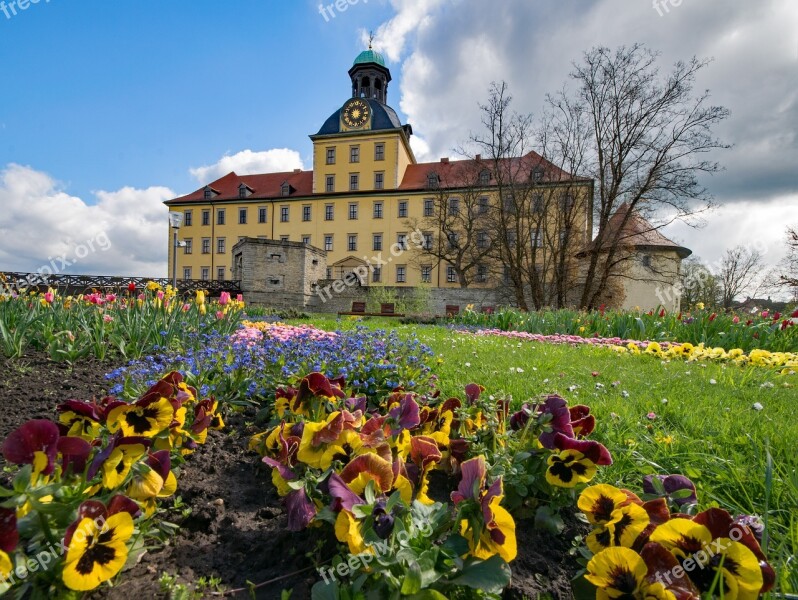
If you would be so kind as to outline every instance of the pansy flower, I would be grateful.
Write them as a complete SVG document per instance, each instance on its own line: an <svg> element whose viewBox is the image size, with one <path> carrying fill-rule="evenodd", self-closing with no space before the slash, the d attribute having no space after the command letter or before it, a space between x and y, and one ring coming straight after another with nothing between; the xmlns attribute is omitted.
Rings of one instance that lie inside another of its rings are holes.
<svg viewBox="0 0 798 600"><path fill-rule="evenodd" d="M689 571L689 576L701 592L710 591L718 578L725 596L739 600L754 600L771 588L775 580L775 574L762 553L752 533L746 527L735 524L728 513L720 509L709 509L691 519L683 518L674 518L658 526L650 536L650 541L660 544L673 554L683 567L689 560L703 567Z"/></svg>
<svg viewBox="0 0 798 600"><path fill-rule="evenodd" d="M154 437L172 425L175 414L175 409L169 399L163 396L146 396L132 404L122 403L121 402L110 408L107 418L107 427L112 434L121 431L123 436L133 436Z"/></svg>
<svg viewBox="0 0 798 600"><path fill-rule="evenodd" d="M412 394L406 394L389 406L388 414L389 418L387 423L390 429L390 434L394 436L403 431L412 430L420 425L419 405L415 400Z"/></svg>
<svg viewBox="0 0 798 600"><path fill-rule="evenodd" d="M368 453L356 457L344 467L340 474L341 478L355 494L362 494L369 482L373 482L377 492L387 493L392 489L394 476L392 463L373 453Z"/></svg>
<svg viewBox="0 0 798 600"><path fill-rule="evenodd" d="M125 482L131 471L132 467L145 453L151 442L148 438L136 437L123 437L118 434L111 439L106 447L95 456L87 473L87 480L92 480L99 471L102 475L102 486L108 489L117 489Z"/></svg>
<svg viewBox="0 0 798 600"><path fill-rule="evenodd" d="M33 468L33 478L37 479L39 474L49 475L54 471L59 435L59 430L56 424L48 420L31 420L10 433L4 442L2 448L3 455L8 462L19 465L30 464Z"/></svg>
<svg viewBox="0 0 798 600"><path fill-rule="evenodd" d="M7 552L13 552L17 547L19 540L19 533L17 527L17 511L13 508L4 508L0 507L0 551Z"/></svg>
<svg viewBox="0 0 798 600"><path fill-rule="evenodd" d="M581 483L586 483L592 480L596 473L598 465L608 465L612 463L610 455L606 448L597 442L585 440L575 440L557 432L554 438L554 447L559 451L552 454L548 459L548 468L546 472L546 480L552 485L557 487L572 488Z"/></svg>
<svg viewBox="0 0 798 600"><path fill-rule="evenodd" d="M480 456L461 463L462 477L457 490L451 494L451 499L460 510L461 522L461 535L467 539L469 544L469 553L476 558L485 559L497 554L507 562L513 561L517 554L517 546L514 520L507 510L499 505L504 495L501 477L485 489L487 471L484 457Z"/></svg>
<svg viewBox="0 0 798 600"><path fill-rule="evenodd" d="M330 467L335 456L344 453L343 447L336 445L343 430L343 415L339 412L333 412L325 421L317 422L306 422L304 428L297 457L302 462L310 466L324 470Z"/></svg>
<svg viewBox="0 0 798 600"><path fill-rule="evenodd" d="M78 519L68 530L64 542L67 549L63 573L64 584L71 590L80 591L89 591L117 575L125 565L128 555L127 543L134 533L133 515L137 513L138 507L130 500L120 496L114 498L107 508L99 502L83 502L78 513Z"/></svg>
<svg viewBox="0 0 798 600"><path fill-rule="evenodd" d="M62 435L79 437L91 443L99 434L101 425L103 418L103 410L95 403L84 402L76 400L70 400L56 407L59 413L59 423Z"/></svg>
<svg viewBox="0 0 798 600"><path fill-rule="evenodd" d="M128 486L127 491L128 496L143 503L148 516L153 514L156 508L155 499L170 497L177 491L177 481L174 474L171 470L171 459L169 451L163 450L158 452L149 454L147 460L139 464Z"/></svg>
<svg viewBox="0 0 798 600"><path fill-rule="evenodd" d="M663 491L664 497L668 500L673 502L680 507L697 503L696 488L692 481L686 477L681 475L646 475L643 480L643 493L660 496ZM654 480L656 477L662 485L655 485Z"/></svg>
<svg viewBox="0 0 798 600"><path fill-rule="evenodd" d="M427 436L413 436L410 441L410 455L413 462L418 468L420 472L417 500L425 504L430 505L435 502L428 495L429 484L428 477L431 470L434 469L436 464L441 461L442 455L435 439Z"/></svg>
<svg viewBox="0 0 798 600"><path fill-rule="evenodd" d="M0 581L6 581L14 568L9 556L4 550L0 550Z"/></svg>
<svg viewBox="0 0 798 600"><path fill-rule="evenodd" d="M602 551L594 556L588 563L585 578L597 587L596 599L601 600L617 599L642 600L676 600L674 593L666 588L664 584L658 581L652 582L647 579L648 567L644 559L637 553L629 548L619 547L613 547Z"/></svg>

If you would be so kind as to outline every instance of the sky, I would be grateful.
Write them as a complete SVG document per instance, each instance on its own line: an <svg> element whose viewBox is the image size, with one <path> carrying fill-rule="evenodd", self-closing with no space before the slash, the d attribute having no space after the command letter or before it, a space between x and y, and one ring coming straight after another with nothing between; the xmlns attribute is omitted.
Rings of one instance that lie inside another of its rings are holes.
<svg viewBox="0 0 798 600"><path fill-rule="evenodd" d="M661 53L661 71L693 56L715 59L701 74L696 88L710 90L712 103L729 107L732 116L715 130L732 148L714 156L726 170L704 181L721 207L705 217L705 226L698 230L676 223L663 232L688 247L704 261L714 265L726 249L742 243L764 250L766 262L776 264L785 251L785 227L798 224L798 5L795 0L342 0L321 6L318 0L172 0L168 2L149 0L0 0L0 249L0 270L34 271L44 266L60 272L154 276L166 275L167 234L165 200L187 193L234 169L239 174L311 168L311 136L351 93L347 70L374 30L375 48L385 54L393 76L387 101L414 130L413 147L419 161L456 157L454 149L480 128L479 102L485 101L491 81L506 80L518 112L541 114L546 94L569 84L569 73L584 51L598 45L613 47L641 42Z"/></svg>

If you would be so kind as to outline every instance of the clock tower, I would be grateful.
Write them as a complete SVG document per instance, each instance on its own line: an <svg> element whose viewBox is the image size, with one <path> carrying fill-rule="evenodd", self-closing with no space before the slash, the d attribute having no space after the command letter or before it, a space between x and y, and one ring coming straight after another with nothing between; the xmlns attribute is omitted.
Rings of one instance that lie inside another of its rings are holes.
<svg viewBox="0 0 798 600"><path fill-rule="evenodd" d="M409 141L412 134L411 125L401 123L397 113L386 103L391 74L382 55L370 46L359 54L348 72L351 82L351 96L325 122L317 134L310 136L314 144L314 180L313 189L315 194L372 191L379 192L397 189L408 166L416 163Z"/></svg>

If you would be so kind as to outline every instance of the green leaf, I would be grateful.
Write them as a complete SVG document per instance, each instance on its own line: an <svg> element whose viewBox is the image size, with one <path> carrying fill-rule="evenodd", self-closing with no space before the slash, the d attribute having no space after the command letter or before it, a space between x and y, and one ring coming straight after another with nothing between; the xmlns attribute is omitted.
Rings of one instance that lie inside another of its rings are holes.
<svg viewBox="0 0 798 600"><path fill-rule="evenodd" d="M312 600L339 600L340 596L339 587L337 583L333 582L328 583L323 581L319 581L311 588L311 596Z"/></svg>
<svg viewBox="0 0 798 600"><path fill-rule="evenodd" d="M401 593L404 595L409 595L416 594L422 590L422 580L421 569L417 563L410 563L408 567L402 584Z"/></svg>
<svg viewBox="0 0 798 600"><path fill-rule="evenodd" d="M551 533L558 536L563 530L565 526L563 520L559 514L548 505L543 505L537 508L535 515L535 527Z"/></svg>
<svg viewBox="0 0 798 600"><path fill-rule="evenodd" d="M449 582L455 585L462 585L483 591L490 594L499 594L510 583L511 573L509 565L497 554L486 560L469 561L465 564L459 576Z"/></svg>
<svg viewBox="0 0 798 600"><path fill-rule="evenodd" d="M420 592L409 597L408 600L447 600L446 596L439 592L434 590L424 590Z"/></svg>
<svg viewBox="0 0 798 600"><path fill-rule="evenodd" d="M442 545L442 548L447 551L448 554L458 557L467 553L469 549L468 542L465 538L458 534L453 534L448 537Z"/></svg>

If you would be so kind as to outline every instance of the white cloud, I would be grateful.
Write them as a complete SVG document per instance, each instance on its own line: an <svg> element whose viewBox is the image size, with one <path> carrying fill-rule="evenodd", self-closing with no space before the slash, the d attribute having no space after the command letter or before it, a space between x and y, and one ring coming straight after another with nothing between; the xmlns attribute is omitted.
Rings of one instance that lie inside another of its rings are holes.
<svg viewBox="0 0 798 600"><path fill-rule="evenodd" d="M290 171L303 168L303 163L299 152L286 148L279 148L257 152L247 149L232 155L226 155L214 164L190 169L191 175L201 184L206 184L219 178L233 171L240 175Z"/></svg>
<svg viewBox="0 0 798 600"><path fill-rule="evenodd" d="M151 187L143 190L126 187L114 192L96 191L96 205L65 193L59 183L47 174L29 167L11 163L0 172L0 265L4 270L34 272L45 266L56 272L117 275L166 276L167 248L167 210L162 202L175 196L173 191L164 187ZM61 258L72 264L65 269Z"/></svg>
<svg viewBox="0 0 798 600"><path fill-rule="evenodd" d="M385 53L389 60L395 62L399 60L406 44L408 36L413 32L417 32L425 27L429 22L432 13L447 2L447 0L391 0L391 3L397 14L379 27L375 34L374 49ZM360 35L364 45L369 42L369 32L363 30Z"/></svg>
<svg viewBox="0 0 798 600"><path fill-rule="evenodd" d="M693 256L698 258L715 272L724 253L735 246L744 246L760 251L767 268L776 267L787 252L786 231L787 226L798 227L798 194L787 196L781 196L766 200L736 202L723 205L708 215L706 228L694 229L682 223L677 222L663 228L663 234L693 251ZM780 297L784 295L773 291L774 297Z"/></svg>

